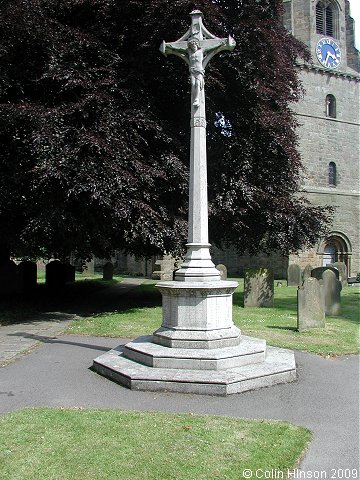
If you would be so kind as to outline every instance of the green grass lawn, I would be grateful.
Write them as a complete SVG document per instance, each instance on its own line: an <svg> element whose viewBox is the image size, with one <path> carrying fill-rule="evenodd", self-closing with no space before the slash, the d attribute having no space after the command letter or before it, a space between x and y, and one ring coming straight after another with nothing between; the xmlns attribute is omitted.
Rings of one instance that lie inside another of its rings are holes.
<svg viewBox="0 0 360 480"><path fill-rule="evenodd" d="M345 287L342 291L342 315L338 317L326 317L325 328L313 329L301 333L297 331L297 287L275 287L274 308L242 308L243 296L239 287L234 295L233 319L235 324L240 328L244 334L263 338L271 345L310 352L325 356L329 356L355 353L359 353L360 293L360 287Z"/></svg>
<svg viewBox="0 0 360 480"><path fill-rule="evenodd" d="M0 479L5 480L73 480L78 478L84 480L127 480L131 479L152 480L207 480L211 479L236 480L244 478L242 470L286 471L295 467L311 439L311 434L309 430L279 421L263 421L236 419L227 417L201 416L186 414L143 413L107 410L51 409L42 408L21 410L0 417Z"/></svg>
<svg viewBox="0 0 360 480"><path fill-rule="evenodd" d="M35 292L28 296L16 296L0 299L0 325L25 321L34 319L49 318L48 312L63 312L77 315L77 319L72 322L65 333L72 334L134 338L138 336L151 334L160 327L162 319L161 296L153 281L145 280L144 284L120 296L115 289L109 288L117 285L121 278L116 278L112 281L104 281L99 278L88 278L79 280L55 292L48 292L45 285L40 284ZM345 287L342 292L342 315L338 317L327 317L325 329L314 329L301 333L296 330L297 322L297 287L275 287L274 308L243 308L243 280L238 278L239 286L234 294L233 317L234 323L241 329L243 334L266 339L269 345L311 352L325 356L359 353L359 333L360 287Z"/></svg>
<svg viewBox="0 0 360 480"><path fill-rule="evenodd" d="M243 334L266 339L269 345L301 350L326 356L359 353L359 315L360 287L348 287L343 289L342 296L342 305L343 313L341 317L326 317L326 329L314 329L301 333L297 331L297 287L275 287L274 308L243 308L243 288L241 279L240 284L234 295L233 318L235 324L241 329ZM132 338L142 335L150 334L160 326L162 313L161 306L161 297L152 284L144 284L128 294L123 303L115 310L100 312L72 322L66 333Z"/></svg>

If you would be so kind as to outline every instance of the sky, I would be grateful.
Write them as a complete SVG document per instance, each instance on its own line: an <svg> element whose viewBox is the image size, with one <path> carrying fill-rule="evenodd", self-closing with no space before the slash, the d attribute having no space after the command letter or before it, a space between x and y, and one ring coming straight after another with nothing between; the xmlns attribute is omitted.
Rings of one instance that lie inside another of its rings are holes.
<svg viewBox="0 0 360 480"><path fill-rule="evenodd" d="M355 22L355 40L356 46L359 50L360 48L360 0L349 0L350 2L350 10L352 18L354 18Z"/></svg>

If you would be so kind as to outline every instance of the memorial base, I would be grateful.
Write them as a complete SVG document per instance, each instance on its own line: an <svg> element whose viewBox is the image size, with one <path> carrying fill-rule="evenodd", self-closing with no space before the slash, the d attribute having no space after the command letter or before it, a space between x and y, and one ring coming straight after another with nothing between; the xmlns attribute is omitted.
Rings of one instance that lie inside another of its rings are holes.
<svg viewBox="0 0 360 480"><path fill-rule="evenodd" d="M161 282L157 285L163 296L163 318L162 325L153 335L141 337L123 346L118 347L96 358L93 363L93 370L131 389L153 391L164 391L216 395L226 395L292 381L296 379L296 370L294 354L290 351L266 346L265 340L243 336L238 328L232 324L232 295L238 283L229 281L199 282L172 282Z"/></svg>

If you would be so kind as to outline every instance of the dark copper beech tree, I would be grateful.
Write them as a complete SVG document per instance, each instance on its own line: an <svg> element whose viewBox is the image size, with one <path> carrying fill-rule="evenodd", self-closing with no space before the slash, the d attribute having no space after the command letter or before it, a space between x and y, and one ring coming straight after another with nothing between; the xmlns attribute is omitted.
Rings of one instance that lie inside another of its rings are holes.
<svg viewBox="0 0 360 480"><path fill-rule="evenodd" d="M327 211L310 205L300 194L301 163L297 150L296 121L290 107L302 94L295 67L296 58L308 58L305 48L284 29L281 23L282 0L200 0L196 3L183 0L1 0L0 12L0 251L20 256L66 256L73 250L83 257L91 253L102 257L119 248L143 256L166 251L178 253L186 241L190 90L187 69L178 58L164 58L158 50L162 40L176 40L189 26L191 9L203 10L206 26L215 34L231 33L237 43L235 52L218 55L208 67L205 78L207 102L210 235L212 243L218 246L232 244L239 250L276 249L286 252L314 243L326 229Z"/></svg>

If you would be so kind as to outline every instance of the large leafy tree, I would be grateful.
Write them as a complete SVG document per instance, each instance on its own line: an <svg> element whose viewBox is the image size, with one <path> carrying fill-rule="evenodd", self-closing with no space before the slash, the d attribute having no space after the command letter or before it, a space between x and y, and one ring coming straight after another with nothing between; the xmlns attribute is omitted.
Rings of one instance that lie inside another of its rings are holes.
<svg viewBox="0 0 360 480"><path fill-rule="evenodd" d="M142 256L166 251L179 252L186 240L190 89L185 65L177 58L163 58L158 50L161 40L174 41L187 30L190 20L188 15L193 8L200 8L204 14L206 26L219 37L231 32L237 42L236 51L215 56L206 71L210 229L211 241L218 246L232 244L239 250L279 249L285 252L312 244L325 229L326 211L309 204L299 193L301 168L295 132L296 121L289 107L300 98L302 91L296 73L296 58L308 59L306 50L281 25L282 0L200 0L195 3L188 0L47 0L3 0L1 4L0 62L0 251L19 255L67 255L72 250L83 256L92 253L101 257L118 248Z"/></svg>

